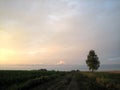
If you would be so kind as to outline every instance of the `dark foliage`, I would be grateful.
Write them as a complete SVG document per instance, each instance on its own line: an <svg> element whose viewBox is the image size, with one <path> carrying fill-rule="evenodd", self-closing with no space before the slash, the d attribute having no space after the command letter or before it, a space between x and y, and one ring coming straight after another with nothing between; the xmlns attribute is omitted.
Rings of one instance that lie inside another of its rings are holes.
<svg viewBox="0 0 120 90"><path fill-rule="evenodd" d="M98 69L100 66L100 64L98 56L96 55L94 50L90 50L89 55L87 57L86 63L88 66L90 71L91 69L92 73L93 71Z"/></svg>

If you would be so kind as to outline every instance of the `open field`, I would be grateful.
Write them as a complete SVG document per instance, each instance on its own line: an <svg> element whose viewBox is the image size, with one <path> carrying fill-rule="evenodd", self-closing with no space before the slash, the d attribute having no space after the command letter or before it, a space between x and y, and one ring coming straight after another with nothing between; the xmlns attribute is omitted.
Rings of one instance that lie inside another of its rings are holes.
<svg viewBox="0 0 120 90"><path fill-rule="evenodd" d="M47 71L43 69L44 70L40 70L22 71L16 71L10 70L12 71L4 70L6 71L2 70L0 72L0 90L120 90L120 73L119 71L99 72L93 72L95 73L87 72L73 71L69 72L55 71Z"/></svg>

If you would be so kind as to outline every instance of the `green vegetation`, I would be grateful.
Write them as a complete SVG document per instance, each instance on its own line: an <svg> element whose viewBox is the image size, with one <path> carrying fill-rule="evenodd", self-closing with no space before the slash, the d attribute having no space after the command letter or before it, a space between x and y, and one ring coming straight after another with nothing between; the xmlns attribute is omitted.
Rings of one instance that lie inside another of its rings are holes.
<svg viewBox="0 0 120 90"><path fill-rule="evenodd" d="M87 86L85 90L120 90L120 73L105 72L97 72L93 73L87 72L82 72L82 73L81 77L83 75L84 78L86 78L82 80L86 83L83 84L88 84L85 86Z"/></svg>
<svg viewBox="0 0 120 90"><path fill-rule="evenodd" d="M94 50L90 50L89 55L87 57L86 63L88 66L90 71L91 69L92 73L93 71L98 69L100 67L100 63L98 59L99 59L97 55L96 55Z"/></svg>
<svg viewBox="0 0 120 90"><path fill-rule="evenodd" d="M73 71L69 72L55 71L48 71L44 69L40 70L36 70L26 71L15 71L1 70L0 73L0 90L120 90L120 73L110 72L93 72L95 73L87 72Z"/></svg>
<svg viewBox="0 0 120 90"><path fill-rule="evenodd" d="M41 84L43 84L50 81L55 79L61 76L63 76L67 73L64 72L52 71L39 70L37 71L38 70L28 71L11 71L7 70L9 71L0 71L0 90L29 90L29 89Z"/></svg>

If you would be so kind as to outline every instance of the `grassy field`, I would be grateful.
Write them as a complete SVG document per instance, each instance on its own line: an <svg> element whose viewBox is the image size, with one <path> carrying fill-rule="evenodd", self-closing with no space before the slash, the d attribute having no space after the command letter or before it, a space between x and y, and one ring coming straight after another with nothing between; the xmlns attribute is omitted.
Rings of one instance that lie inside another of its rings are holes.
<svg viewBox="0 0 120 90"><path fill-rule="evenodd" d="M22 71L4 70L6 71L2 70L0 72L0 90L120 90L120 72L93 72L95 73L87 72L74 71L68 72L52 71L48 71L43 69L44 70L36 70L26 71Z"/></svg>

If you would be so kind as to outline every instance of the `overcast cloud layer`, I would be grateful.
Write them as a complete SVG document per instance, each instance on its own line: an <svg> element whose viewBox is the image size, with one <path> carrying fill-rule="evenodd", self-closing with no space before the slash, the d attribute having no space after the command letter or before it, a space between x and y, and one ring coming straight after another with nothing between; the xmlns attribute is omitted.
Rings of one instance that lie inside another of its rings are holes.
<svg viewBox="0 0 120 90"><path fill-rule="evenodd" d="M88 54L89 50L94 49L98 55L102 64L111 64L115 63L120 64L120 0L0 0L0 58L1 64L84 64Z"/></svg>

